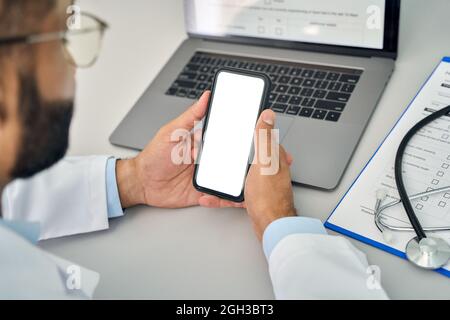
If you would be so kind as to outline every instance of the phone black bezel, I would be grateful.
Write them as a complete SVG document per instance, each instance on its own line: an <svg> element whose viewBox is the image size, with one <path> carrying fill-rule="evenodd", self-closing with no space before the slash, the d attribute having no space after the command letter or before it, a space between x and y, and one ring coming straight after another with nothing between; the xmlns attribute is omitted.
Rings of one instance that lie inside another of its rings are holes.
<svg viewBox="0 0 450 320"><path fill-rule="evenodd" d="M247 76L259 78L264 81L264 89L258 113L258 118L263 111L268 108L268 98L271 86L271 80L266 74L262 73L226 67L224 67L217 70L211 89L211 95L208 102L208 106L203 125L201 140L201 145L200 152L194 165L193 185L195 189L201 192L219 197L220 198L236 202L244 202L244 196L245 178L243 184L241 193L237 197L198 185L196 180L204 141L204 137L206 133L208 124L210 112L215 90L218 76L221 72L227 72ZM254 141L249 151L249 156L246 177L251 164L251 157L253 153L254 145ZM255 128L257 123L255 122Z"/></svg>

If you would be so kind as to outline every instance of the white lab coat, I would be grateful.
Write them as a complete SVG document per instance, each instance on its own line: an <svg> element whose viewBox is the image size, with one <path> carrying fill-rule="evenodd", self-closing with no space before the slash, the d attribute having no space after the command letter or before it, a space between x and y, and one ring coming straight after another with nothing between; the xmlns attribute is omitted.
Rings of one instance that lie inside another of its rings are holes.
<svg viewBox="0 0 450 320"><path fill-rule="evenodd" d="M13 182L4 190L2 199L3 219L8 220L19 220L31 222L40 222L40 240L107 229L108 225L106 191L106 164L108 157L104 156L90 156L88 157L67 157L51 168L27 180L18 180ZM81 299L92 298L95 289L99 280L99 274L72 263L55 257L43 251L5 227L0 225L0 299ZM76 285L71 282L75 268L79 268Z"/></svg>
<svg viewBox="0 0 450 320"><path fill-rule="evenodd" d="M28 180L17 181L8 186L3 195L3 214L5 219L39 222L41 226L41 239L45 239L81 233L91 232L108 228L106 200L106 156L92 156L88 157L68 157L50 169ZM276 298L283 299L370 299L387 298L382 289L371 289L368 280L370 276L367 272L368 264L365 256L346 239L327 235L301 234L293 234L282 239L274 248L269 259L269 268ZM66 284L67 279L66 268L69 263L58 259L33 246L6 228L0 227L0 298L91 298L98 280L98 275L88 270L82 268L82 278L90 281L81 281L82 288L78 290L68 290Z"/></svg>

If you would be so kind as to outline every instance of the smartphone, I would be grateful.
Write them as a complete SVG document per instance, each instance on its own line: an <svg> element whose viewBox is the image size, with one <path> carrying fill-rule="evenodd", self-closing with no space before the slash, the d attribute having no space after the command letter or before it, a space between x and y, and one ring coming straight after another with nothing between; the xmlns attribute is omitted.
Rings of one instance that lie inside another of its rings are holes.
<svg viewBox="0 0 450 320"><path fill-rule="evenodd" d="M204 120L200 152L196 162L193 180L194 187L201 192L213 195L236 202L242 202L244 198L244 186L253 153L253 140L255 127L260 114L268 106L268 96L271 84L269 78L264 74L255 72L238 70L227 68L222 68L217 71L213 84L207 112Z"/></svg>

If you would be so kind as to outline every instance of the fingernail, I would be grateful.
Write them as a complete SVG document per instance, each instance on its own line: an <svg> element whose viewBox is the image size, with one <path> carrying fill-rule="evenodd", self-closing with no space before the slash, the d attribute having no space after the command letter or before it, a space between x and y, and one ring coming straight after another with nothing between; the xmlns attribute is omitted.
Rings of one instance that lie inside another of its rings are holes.
<svg viewBox="0 0 450 320"><path fill-rule="evenodd" d="M271 112L265 112L263 115L263 121L267 124L271 126L273 126L274 125L275 115L273 111L269 111Z"/></svg>

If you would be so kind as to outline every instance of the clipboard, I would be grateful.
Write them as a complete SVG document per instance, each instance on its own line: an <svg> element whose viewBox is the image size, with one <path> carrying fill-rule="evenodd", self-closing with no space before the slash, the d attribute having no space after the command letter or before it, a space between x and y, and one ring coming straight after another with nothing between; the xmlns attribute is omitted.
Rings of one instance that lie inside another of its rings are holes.
<svg viewBox="0 0 450 320"><path fill-rule="evenodd" d="M430 95L435 89L439 94L442 89L446 95L448 93L448 98L443 94L444 104L450 104L450 57L443 57L391 129L376 150L339 202L325 222L324 226L329 229L370 245L402 258L407 259L404 250L406 244L399 243L395 245L388 244L384 241L379 231L377 237L372 228L376 228L373 219L373 213L371 224L364 225L367 219L370 219L369 205L363 206L367 203L369 195L365 196L360 196L364 193L356 188L361 187L367 187L373 184L379 184L379 181L374 182L367 180L377 175L373 172L369 172L381 167L388 168L389 162L394 159L389 159L389 153L396 153L396 148L393 150L387 149L395 145L395 141L402 138L404 129L399 127L407 127L413 116L418 114L428 98L432 97L433 104L437 100L434 95ZM435 271L450 278L450 263L443 267ZM389 175L385 170L380 175L380 179L385 179ZM359 209L359 211L348 212L343 211L353 207ZM450 231L445 239L450 242ZM375 191L373 194L373 206L375 203ZM397 205L400 211L404 207ZM369 192L374 190L364 190L365 193ZM354 203L361 199L361 203ZM411 238L411 234L404 235ZM447 172L450 180L450 171ZM402 137L395 137L392 135L398 135ZM402 123L408 120L408 124ZM382 158L382 152L386 152ZM450 149L448 159L450 159ZM394 235L399 234L396 231ZM435 234L438 236L441 232ZM448 128L450 132L450 124ZM445 81L441 82L443 78ZM446 182L448 186L450 183Z"/></svg>

